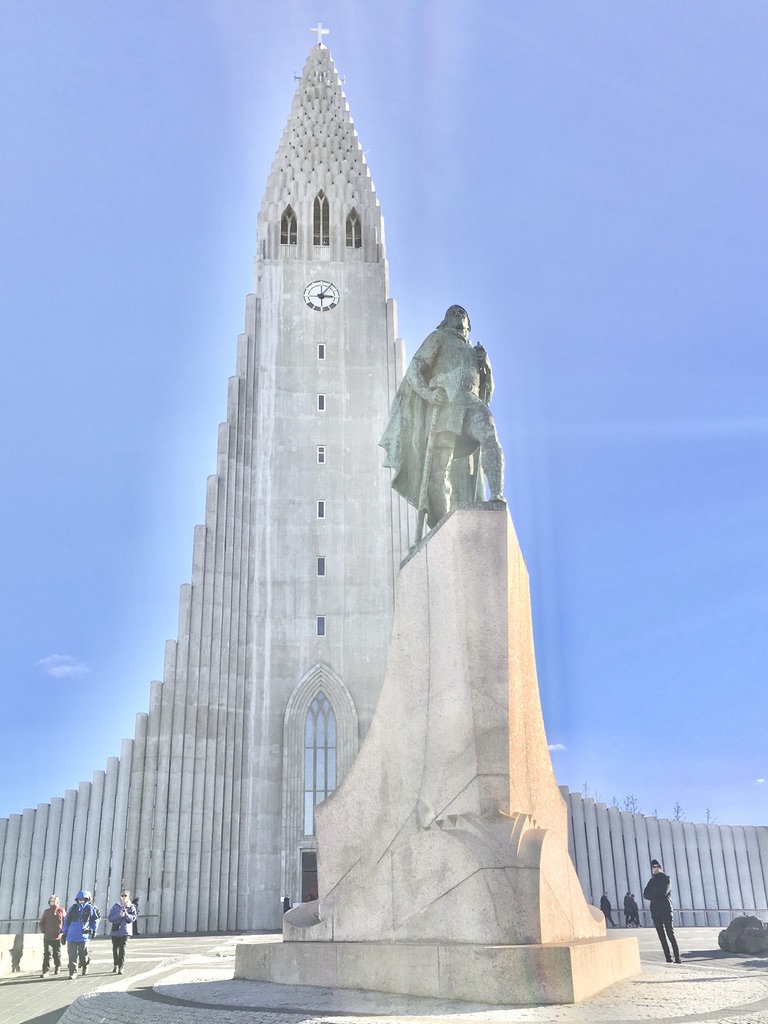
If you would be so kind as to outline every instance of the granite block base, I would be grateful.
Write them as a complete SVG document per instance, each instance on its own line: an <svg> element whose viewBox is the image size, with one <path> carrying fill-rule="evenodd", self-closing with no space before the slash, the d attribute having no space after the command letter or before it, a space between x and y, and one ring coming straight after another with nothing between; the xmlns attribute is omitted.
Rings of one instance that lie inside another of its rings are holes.
<svg viewBox="0 0 768 1024"><path fill-rule="evenodd" d="M638 942L635 936L617 939L596 938L538 945L502 946L360 942L242 942L236 948L235 978L279 984L362 990L500 1005L540 1005L577 1003L620 981L641 973Z"/></svg>

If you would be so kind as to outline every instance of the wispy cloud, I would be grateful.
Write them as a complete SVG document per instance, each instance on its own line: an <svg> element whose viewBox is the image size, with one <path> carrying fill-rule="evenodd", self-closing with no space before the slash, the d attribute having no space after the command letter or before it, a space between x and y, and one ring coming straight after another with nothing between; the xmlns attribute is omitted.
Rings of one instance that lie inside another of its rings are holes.
<svg viewBox="0 0 768 1024"><path fill-rule="evenodd" d="M758 778L757 780L756 778L756 783L760 784L765 783L766 780L763 778Z"/></svg>
<svg viewBox="0 0 768 1024"><path fill-rule="evenodd" d="M558 743L552 743L547 746L550 752L567 750L566 744Z"/></svg>
<svg viewBox="0 0 768 1024"><path fill-rule="evenodd" d="M50 676L60 678L81 676L89 673L89 666L68 655L53 654L36 662L36 666Z"/></svg>

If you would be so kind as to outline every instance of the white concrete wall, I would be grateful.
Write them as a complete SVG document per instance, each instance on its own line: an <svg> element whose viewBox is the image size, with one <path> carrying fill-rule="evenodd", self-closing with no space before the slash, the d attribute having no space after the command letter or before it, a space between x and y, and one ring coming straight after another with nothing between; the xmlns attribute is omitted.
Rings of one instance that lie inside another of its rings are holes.
<svg viewBox="0 0 768 1024"><path fill-rule="evenodd" d="M110 896L115 903L121 885L126 884L121 877L125 844L129 778L125 775L120 786L120 771L130 772L133 741L124 740L121 759L110 757L106 772L96 771L91 782L83 782L77 791L69 789L64 798L58 798L0 821L0 933L36 932L37 923L50 895L55 893L63 905L70 905L79 887L90 889L100 910L105 913Z"/></svg>
<svg viewBox="0 0 768 1024"><path fill-rule="evenodd" d="M641 909L641 923L650 924L648 905L642 898L642 891L650 876L650 859L658 859L672 880L672 897L676 923L689 926L726 926L734 916L747 912L768 920L768 826L728 826L685 823L620 811L561 787L569 806L570 849L579 878L588 900L597 906L603 892L607 892L616 913L613 920L623 922L623 897L627 891L633 892Z"/></svg>

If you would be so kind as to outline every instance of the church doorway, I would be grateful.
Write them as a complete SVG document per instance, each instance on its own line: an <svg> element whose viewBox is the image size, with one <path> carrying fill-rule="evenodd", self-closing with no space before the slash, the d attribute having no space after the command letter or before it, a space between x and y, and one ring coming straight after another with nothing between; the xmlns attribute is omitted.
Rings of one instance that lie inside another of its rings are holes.
<svg viewBox="0 0 768 1024"><path fill-rule="evenodd" d="M318 899L318 894L317 856L316 851L305 851L302 851L302 901L307 902Z"/></svg>

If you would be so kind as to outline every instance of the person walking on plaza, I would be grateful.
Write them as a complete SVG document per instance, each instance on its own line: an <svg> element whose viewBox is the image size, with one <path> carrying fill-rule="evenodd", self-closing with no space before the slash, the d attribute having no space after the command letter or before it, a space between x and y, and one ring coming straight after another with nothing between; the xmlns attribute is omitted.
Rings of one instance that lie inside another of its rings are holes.
<svg viewBox="0 0 768 1024"><path fill-rule="evenodd" d="M612 905L606 892L604 893L600 900L600 909L603 913L607 922L610 923L611 927L616 927L616 926L612 918Z"/></svg>
<svg viewBox="0 0 768 1024"><path fill-rule="evenodd" d="M65 913L65 909L59 905L58 897L52 894L48 901L48 907L44 910L39 923L39 930L43 933L44 941L44 952L41 977L45 977L49 974L51 959L53 958L54 974L59 974L61 963L62 926Z"/></svg>
<svg viewBox="0 0 768 1024"><path fill-rule="evenodd" d="M108 918L111 924L111 932L113 956L113 973L123 974L125 956L125 950L129 935L133 934L133 927L138 915L137 908L131 903L129 890L123 889L120 894L120 901L114 904L109 913Z"/></svg>
<svg viewBox="0 0 768 1024"><path fill-rule="evenodd" d="M667 962L671 963L670 945L673 954L675 963L681 963L679 950L673 927L673 913L671 899L671 886L669 876L665 874L659 861L654 859L651 863L652 876L643 892L643 897L650 902L651 916L658 935Z"/></svg>
<svg viewBox="0 0 768 1024"><path fill-rule="evenodd" d="M639 909L633 894L631 892L627 892L623 900L625 923L625 927L640 927L639 916Z"/></svg>
<svg viewBox="0 0 768 1024"><path fill-rule="evenodd" d="M98 914L90 902L89 894L81 889L75 897L75 901L66 916L63 926L63 934L67 944L69 980L76 978L78 963L80 967L82 975L86 975L90 959L88 953L88 943L95 935L98 927L99 919Z"/></svg>

